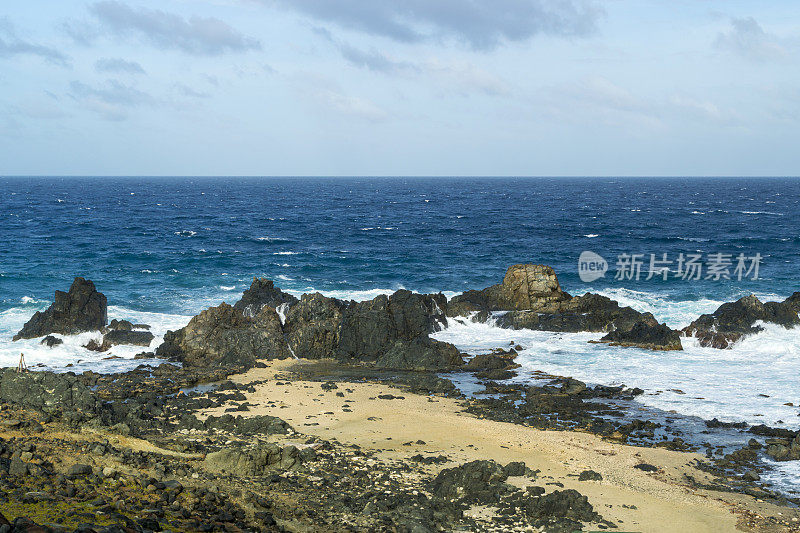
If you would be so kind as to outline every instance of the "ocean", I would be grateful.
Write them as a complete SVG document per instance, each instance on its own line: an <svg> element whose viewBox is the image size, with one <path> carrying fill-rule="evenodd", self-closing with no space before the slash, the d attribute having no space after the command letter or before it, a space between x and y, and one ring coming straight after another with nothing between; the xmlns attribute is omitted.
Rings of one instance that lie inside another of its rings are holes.
<svg viewBox="0 0 800 533"><path fill-rule="evenodd" d="M727 301L752 293L765 300L784 299L800 288L800 180L783 178L733 179L683 178L167 178L0 177L0 366L16 365L22 351L29 365L55 369L113 371L136 367L132 356L143 348L115 347L116 360L80 348L95 334L77 336L50 350L33 341L10 342L11 337L35 311L47 308L56 289L67 290L74 276L88 277L109 298L109 316L152 325L157 346L164 332L185 325L191 316L212 305L236 302L255 276L271 278L281 288L295 294L317 291L340 298L362 300L402 288L451 295L501 282L507 266L517 263L543 263L555 268L563 288L573 294L599 292L678 328ZM435 336L473 354L515 341L525 347L519 358L524 370L544 370L591 382L639 387L647 392L638 400L647 406L688 415L800 428L800 332L773 326L725 351L699 347L693 339L683 339L683 352L655 352L587 343L601 335L511 331L467 321L453 321ZM650 255L671 260L694 254L730 256L729 279L646 278ZM585 283L578 274L578 258L583 251L595 252L609 263L605 277ZM642 254L644 265L639 279L615 279L617 265L623 255ZM750 259L760 254L758 279L738 278L734 269L739 253Z"/></svg>

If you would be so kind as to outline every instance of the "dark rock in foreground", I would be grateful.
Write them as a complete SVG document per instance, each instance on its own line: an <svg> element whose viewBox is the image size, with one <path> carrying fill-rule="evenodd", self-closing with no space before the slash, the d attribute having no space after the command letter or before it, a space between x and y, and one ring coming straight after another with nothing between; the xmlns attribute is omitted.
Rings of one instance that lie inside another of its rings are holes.
<svg viewBox="0 0 800 533"><path fill-rule="evenodd" d="M50 307L43 312L36 312L32 317L13 338L14 340L34 338L56 333L68 335L103 329L107 322L107 299L103 294L97 291L93 282L76 276L68 292L56 291L54 302Z"/></svg>
<svg viewBox="0 0 800 533"><path fill-rule="evenodd" d="M697 337L701 346L725 349L746 335L754 334L763 330L762 326L756 326L755 321L761 321L778 324L787 328L800 325L800 318L798 314L800 310L800 292L797 292L782 302L772 302L762 303L759 299L752 295L742 298L735 302L729 302L721 305L714 313L702 315L681 331L688 337Z"/></svg>

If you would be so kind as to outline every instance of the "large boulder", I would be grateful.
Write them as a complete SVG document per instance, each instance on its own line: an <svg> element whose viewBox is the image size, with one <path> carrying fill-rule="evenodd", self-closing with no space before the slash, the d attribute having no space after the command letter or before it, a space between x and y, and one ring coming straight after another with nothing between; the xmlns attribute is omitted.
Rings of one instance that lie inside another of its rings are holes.
<svg viewBox="0 0 800 533"><path fill-rule="evenodd" d="M287 313L284 328L290 349L295 356L302 358L316 359L332 357L336 354L339 341L339 331L346 304L334 298L326 297L319 293L304 294L299 302L291 307Z"/></svg>
<svg viewBox="0 0 800 533"><path fill-rule="evenodd" d="M477 311L540 310L570 300L571 296L562 290L554 270L550 266L527 264L517 264L508 268L502 284L492 286L479 291L471 290L451 299L448 305L448 316L454 316L464 315Z"/></svg>
<svg viewBox="0 0 800 533"><path fill-rule="evenodd" d="M671 329L664 324L659 324L653 325L652 323L643 321L635 323L630 329L618 329L610 332L600 339L600 342L604 342L614 346L635 347L653 350L682 350L682 346L679 332Z"/></svg>
<svg viewBox="0 0 800 533"><path fill-rule="evenodd" d="M406 290L400 290L389 296L381 295L372 300L363 302L351 302L345 310L340 327L338 349L338 357L362 360L373 360L400 340L409 341L439 330L448 323L444 311L447 304L446 297L441 294L427 295L419 294Z"/></svg>
<svg viewBox="0 0 800 533"><path fill-rule="evenodd" d="M248 316L255 316L263 307L267 306L275 308L283 304L294 305L298 300L293 295L286 293L274 286L273 282L265 278L254 278L250 287L243 294L241 299L234 304L234 308L241 311Z"/></svg>
<svg viewBox="0 0 800 533"><path fill-rule="evenodd" d="M744 336L760 332L764 328L754 323L760 321L778 324L787 328L793 327L800 324L800 318L797 314L800 310L800 292L797 292L782 302L771 302L763 303L753 295L741 298L735 302L723 303L714 313L702 315L681 331L688 337L697 337L701 346L718 348L723 349L727 348Z"/></svg>
<svg viewBox="0 0 800 533"><path fill-rule="evenodd" d="M13 338L13 340L36 338L55 333L68 335L91 331L101 330L107 324L107 299L103 294L97 291L93 282L76 276L68 292L56 291L54 302L50 307L43 312L36 312L32 317Z"/></svg>
<svg viewBox="0 0 800 533"><path fill-rule="evenodd" d="M263 307L254 317L246 316L240 311L224 303L219 306L210 308L193 317L187 326L179 330L167 332L164 337L164 342L156 351L157 356L180 361L191 367L220 367L251 368L260 359L286 358L292 356L284 337L279 316L273 307Z"/></svg>
<svg viewBox="0 0 800 533"><path fill-rule="evenodd" d="M204 466L209 470L246 477L262 476L272 471L282 471L298 467L302 462L302 458L297 447L290 445L282 447L274 443L264 443L260 442L249 448L231 447L207 454L204 461Z"/></svg>
<svg viewBox="0 0 800 533"><path fill-rule="evenodd" d="M431 339L426 335L422 335L412 340L398 340L386 351L378 356L375 365L380 368L421 371L443 371L455 369L463 365L463 360L457 348L451 344Z"/></svg>

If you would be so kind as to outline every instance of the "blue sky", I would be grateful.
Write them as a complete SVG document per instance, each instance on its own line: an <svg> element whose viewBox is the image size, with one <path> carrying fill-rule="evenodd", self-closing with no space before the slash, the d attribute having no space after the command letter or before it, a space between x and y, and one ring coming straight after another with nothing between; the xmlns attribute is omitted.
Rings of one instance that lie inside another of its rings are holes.
<svg viewBox="0 0 800 533"><path fill-rule="evenodd" d="M6 2L0 13L0 174L88 175L800 175L800 1L691 0L252 0L68 1Z"/></svg>

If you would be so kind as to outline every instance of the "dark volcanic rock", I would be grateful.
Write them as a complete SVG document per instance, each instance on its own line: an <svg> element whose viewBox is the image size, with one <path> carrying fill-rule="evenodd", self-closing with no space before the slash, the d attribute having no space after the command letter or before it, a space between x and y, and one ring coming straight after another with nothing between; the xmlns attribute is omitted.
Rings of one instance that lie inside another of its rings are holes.
<svg viewBox="0 0 800 533"><path fill-rule="evenodd" d="M766 454L777 461L783 461L796 460L800 459L800 433L792 438L784 438L768 439L766 442Z"/></svg>
<svg viewBox="0 0 800 533"><path fill-rule="evenodd" d="M338 355L342 358L354 358L360 360L373 360L392 346L398 340L409 341L439 330L448 323L444 311L447 305L447 301L443 294L427 295L419 294L406 290L399 290L389 296L381 295L372 300L363 302L351 302L345 310L339 332Z"/></svg>
<svg viewBox="0 0 800 533"><path fill-rule="evenodd" d="M800 324L800 319L797 314L800 310L800 292L797 292L782 302L772 302L762 303L759 299L752 295L742 298L735 302L729 302L721 305L714 313L702 315L683 330L684 335L697 337L701 346L724 349L729 347L743 336L760 332L764 328L754 325L756 321L761 321L779 324L787 328L793 327Z"/></svg>
<svg viewBox="0 0 800 533"><path fill-rule="evenodd" d="M601 516L595 512L587 497L572 489L556 491L530 500L525 504L525 511L527 515L535 520L534 525L545 528L545 531L557 531L572 532L581 529L580 522L598 522L602 520Z"/></svg>
<svg viewBox="0 0 800 533"><path fill-rule="evenodd" d="M241 311L247 316L255 316L263 307L267 306L275 308L283 304L287 304L292 305L298 302L297 298L276 288L272 281L265 278L254 278L249 288L245 290L240 300L234 304L234 308Z"/></svg>
<svg viewBox="0 0 800 533"><path fill-rule="evenodd" d="M63 344L63 340L58 338L51 335L49 335L42 339L43 340L39 343L48 347L53 347L58 345Z"/></svg>
<svg viewBox="0 0 800 533"><path fill-rule="evenodd" d="M113 329L104 335L103 340L103 345L113 346L114 345L132 345L148 347L155 337L150 331L140 331L120 329Z"/></svg>
<svg viewBox="0 0 800 533"><path fill-rule="evenodd" d="M477 460L456 467L442 470L433 481L430 487L431 491L435 496L448 500L456 500L469 504L490 504L497 503L503 495L507 494L512 489L505 482L508 476L504 468L499 464L491 460L483 461Z"/></svg>
<svg viewBox="0 0 800 533"><path fill-rule="evenodd" d="M679 332L671 329L665 324L660 324L654 325L649 322L636 322L631 329L618 329L610 332L601 338L600 342L627 347L636 347L653 350L682 350L682 347Z"/></svg>
<svg viewBox="0 0 800 533"><path fill-rule="evenodd" d="M334 298L326 297L319 293L303 294L299 303L292 306L288 311L284 328L288 342L293 354L302 358L317 359L331 357L335 354L339 339L339 329L346 304Z"/></svg>
<svg viewBox="0 0 800 533"><path fill-rule="evenodd" d="M179 330L168 332L164 337L164 342L156 351L156 356L180 361L189 366L202 367L222 367L251 368L260 359L286 358L291 356L283 334L279 316L273 308L265 307L254 317L247 317L240 311L224 303L219 306L210 308L193 317L187 326Z"/></svg>
<svg viewBox="0 0 800 533"><path fill-rule="evenodd" d="M490 354L479 354L472 358L464 367L465 370L474 371L497 370L505 370L511 368L516 368L520 366L513 363L514 358L517 354L512 350L501 355L492 353Z"/></svg>
<svg viewBox="0 0 800 533"><path fill-rule="evenodd" d="M543 308L538 311L512 311L504 314L497 319L497 325L514 329L528 329L548 331L578 332L585 331L602 332L616 329L625 330L632 328L636 323L641 322L655 326L659 325L651 313L641 313L629 307L622 307L615 301L603 296L590 293L567 300L554 306Z"/></svg>
<svg viewBox="0 0 800 533"><path fill-rule="evenodd" d="M50 372L33 372L21 373L11 368L0 370L0 399L13 402L25 407L32 408L53 415L67 415L72 419L78 420L93 418L100 409L100 403L90 389L73 374L57 374Z"/></svg>
<svg viewBox="0 0 800 533"><path fill-rule="evenodd" d="M376 361L376 366L382 368L427 371L442 371L458 367L463 364L463 360L457 348L451 344L431 339L426 334L411 341L399 340L385 353L379 356Z"/></svg>
<svg viewBox="0 0 800 533"><path fill-rule="evenodd" d="M578 332L587 331L602 332L631 330L638 322L654 328L660 326L652 314L639 312L629 307L621 307L619 303L604 296L590 293L574 297L563 291L552 268L541 265L515 265L509 268L502 284L493 286L480 291L468 291L451 299L447 307L447 315L451 317L475 314L472 320L487 320L493 311L507 311L496 318L496 324L500 327L549 331Z"/></svg>
<svg viewBox="0 0 800 533"><path fill-rule="evenodd" d="M302 461L298 448L292 445L282 447L274 443L259 443L251 448L225 448L219 451L207 454L204 463L211 470L220 471L246 477L263 475L272 470L287 470L300 465Z"/></svg>
<svg viewBox="0 0 800 533"><path fill-rule="evenodd" d="M66 334L75 334L83 332L100 330L105 327L107 320L107 299L103 294L97 291L93 282L76 276L68 292L56 291L54 303L43 312L36 312L32 317L13 338L13 340L33 338L39 337L53 333Z"/></svg>

